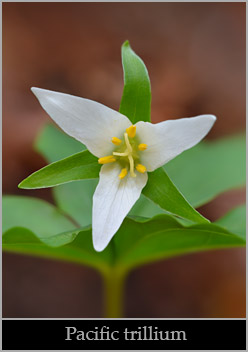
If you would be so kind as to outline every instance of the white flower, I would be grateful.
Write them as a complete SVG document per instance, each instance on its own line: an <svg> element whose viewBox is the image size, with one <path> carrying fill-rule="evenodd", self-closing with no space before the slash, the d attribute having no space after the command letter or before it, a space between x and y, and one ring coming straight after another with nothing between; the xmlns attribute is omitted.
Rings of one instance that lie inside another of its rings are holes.
<svg viewBox="0 0 248 352"><path fill-rule="evenodd" d="M100 172L100 179L93 197L93 217L92 221L93 243L95 250L102 251L107 245L119 228L124 219L139 197L148 179L147 171L151 172L160 167L181 153L197 144L210 130L216 119L214 115L203 115L192 118L184 118L176 120L170 120L155 124L140 121L133 126L127 117L97 102L69 95L37 88L31 88L44 109L59 126L69 135L86 145L90 152L99 158L98 162L103 165Z"/></svg>

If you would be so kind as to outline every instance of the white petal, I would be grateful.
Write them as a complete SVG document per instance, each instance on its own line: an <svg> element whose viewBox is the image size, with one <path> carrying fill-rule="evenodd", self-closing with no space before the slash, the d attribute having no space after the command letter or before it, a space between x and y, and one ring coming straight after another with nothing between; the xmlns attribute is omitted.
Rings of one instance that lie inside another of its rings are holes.
<svg viewBox="0 0 248 352"><path fill-rule="evenodd" d="M98 157L102 157L112 153L113 149L113 145L110 138L115 137L123 137L124 130L132 124L127 117L101 104L94 101L70 95L42 89L38 88L31 88L32 92L35 94L44 110L48 113L58 126L68 134L86 145L90 152Z"/></svg>
<svg viewBox="0 0 248 352"><path fill-rule="evenodd" d="M107 245L119 228L125 217L140 196L141 192L148 180L147 173L139 174L134 178L128 174L124 179L120 180L118 176L121 170L121 166L116 163L110 164L103 165L101 169L99 182L93 197L93 217L92 221L93 237L93 243L95 250L102 251Z"/></svg>
<svg viewBox="0 0 248 352"><path fill-rule="evenodd" d="M153 171L166 163L181 153L197 144L209 131L217 118L213 115L201 115L193 118L185 118L174 120L169 120L161 122L162 123L153 124L141 121L136 124L137 128L137 135L139 138L141 143L147 144L147 149L140 153L140 162L147 167L147 171Z"/></svg>

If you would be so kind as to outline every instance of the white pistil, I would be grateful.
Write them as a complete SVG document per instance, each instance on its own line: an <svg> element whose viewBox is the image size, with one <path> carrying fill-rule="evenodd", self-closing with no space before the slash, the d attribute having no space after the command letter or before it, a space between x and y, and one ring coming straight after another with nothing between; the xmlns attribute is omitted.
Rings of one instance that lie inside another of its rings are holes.
<svg viewBox="0 0 248 352"><path fill-rule="evenodd" d="M134 161L132 156L130 155L128 155L128 157L130 165L130 173L131 177L136 177L136 174L134 172Z"/></svg>
<svg viewBox="0 0 248 352"><path fill-rule="evenodd" d="M129 141L128 134L126 133L124 133L124 136L128 152L131 154L132 154L132 147Z"/></svg>

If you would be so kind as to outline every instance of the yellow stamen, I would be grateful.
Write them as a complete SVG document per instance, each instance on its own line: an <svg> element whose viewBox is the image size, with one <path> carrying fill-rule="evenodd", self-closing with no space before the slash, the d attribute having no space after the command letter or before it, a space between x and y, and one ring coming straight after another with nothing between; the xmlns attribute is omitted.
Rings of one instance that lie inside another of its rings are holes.
<svg viewBox="0 0 248 352"><path fill-rule="evenodd" d="M145 165L139 164L136 166L136 170L141 173L145 173L146 171L146 167L144 166Z"/></svg>
<svg viewBox="0 0 248 352"><path fill-rule="evenodd" d="M126 129L126 131L128 135L130 138L134 138L136 134L136 126L132 125L130 127Z"/></svg>
<svg viewBox="0 0 248 352"><path fill-rule="evenodd" d="M138 149L141 151L143 151L147 149L147 144L142 144L144 143L138 145Z"/></svg>
<svg viewBox="0 0 248 352"><path fill-rule="evenodd" d="M106 156L98 159L98 163L101 164L105 164L114 162L117 160L112 156L114 155L109 155L111 156Z"/></svg>
<svg viewBox="0 0 248 352"><path fill-rule="evenodd" d="M121 171L120 175L119 173L119 178L122 179L127 175L127 169L125 168L124 167Z"/></svg>
<svg viewBox="0 0 248 352"><path fill-rule="evenodd" d="M98 159L98 164L104 164L111 163L116 161L127 166L120 170L119 179L124 179L129 173L132 178L137 177L137 173L136 173L135 169L140 173L144 174L147 170L145 166L141 164L135 164L138 163L139 155L138 150L143 151L147 149L147 144L142 143L138 144L136 140L131 141L131 138L134 138L136 134L136 126L134 125L129 126L124 134L124 139L120 139L116 137L112 137L111 142L117 146L123 145L111 154L113 155L106 156Z"/></svg>
<svg viewBox="0 0 248 352"><path fill-rule="evenodd" d="M115 137L112 137L112 143L116 145L120 145L122 142L119 138Z"/></svg>

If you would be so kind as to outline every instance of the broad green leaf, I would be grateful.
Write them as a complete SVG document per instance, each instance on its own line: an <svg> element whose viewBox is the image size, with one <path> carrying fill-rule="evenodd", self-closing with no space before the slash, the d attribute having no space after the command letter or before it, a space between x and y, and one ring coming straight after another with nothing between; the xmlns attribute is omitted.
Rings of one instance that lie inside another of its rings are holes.
<svg viewBox="0 0 248 352"><path fill-rule="evenodd" d="M38 256L49 259L61 260L89 266L96 269L104 274L108 271L112 261L111 246L106 248L103 252L99 253L93 249L92 242L91 229L79 230L76 232L68 233L67 235L72 240L74 236L75 239L60 247L51 246L52 239L49 247L49 238L46 238L47 244L43 241L39 239L35 233L25 228L19 227L14 227L5 232L3 236L2 246L5 251L28 255ZM57 235L58 238L63 235Z"/></svg>
<svg viewBox="0 0 248 352"><path fill-rule="evenodd" d="M170 216L166 215L161 215L152 219L144 221L137 221L126 219L125 226L122 226L114 238L116 253L116 266L125 271L134 267L161 259L164 259L195 252L216 249L220 249L244 246L246 241L239 236L228 231L217 225L208 223L188 226L184 226Z"/></svg>
<svg viewBox="0 0 248 352"><path fill-rule="evenodd" d="M160 214L166 213L166 211L165 211L156 204L142 194L141 195L139 199L135 204L129 213L130 216L137 216L141 217L150 218Z"/></svg>
<svg viewBox="0 0 248 352"><path fill-rule="evenodd" d="M245 205L241 205L236 208L233 209L226 214L221 218L216 221L216 224L238 235L245 240L246 236L246 207Z"/></svg>
<svg viewBox="0 0 248 352"><path fill-rule="evenodd" d="M85 179L98 178L99 176L100 166L97 161L97 158L91 154L87 149L86 151L80 152L66 158L50 164L32 174L20 183L19 186L21 188L29 189L50 187L62 184L69 182L74 181Z"/></svg>
<svg viewBox="0 0 248 352"><path fill-rule="evenodd" d="M122 46L122 62L124 74L124 88L121 102L119 111L124 115L128 117L133 124L137 123L139 121L146 121L150 122L151 108L151 90L149 77L148 72L145 65L141 59L137 56L131 48L127 40Z"/></svg>
<svg viewBox="0 0 248 352"><path fill-rule="evenodd" d="M92 223L92 204L93 196L96 186L98 182L98 179L93 179L91 180L84 180L65 184L55 187L53 191L54 198L58 207L63 211L69 215L81 226L86 226Z"/></svg>
<svg viewBox="0 0 248 352"><path fill-rule="evenodd" d="M47 237L42 237L39 235L34 235L32 231L24 227L11 227L10 229L4 232L3 240L2 243L13 244L13 245L20 244L29 245L33 243L40 243L41 242L47 246L56 248L72 242L77 236L81 230L77 229L63 233L59 233L55 235L45 236ZM85 231L91 229L85 229ZM6 236L7 232L9 234ZM27 231L27 233L24 232ZM35 236L35 238L32 237Z"/></svg>
<svg viewBox="0 0 248 352"><path fill-rule="evenodd" d="M39 134L36 139L34 147L47 161L51 163L65 158L71 156L71 155L82 151L86 149L84 145L75 139L71 137L55 126L55 125L48 123L44 127Z"/></svg>
<svg viewBox="0 0 248 352"><path fill-rule="evenodd" d="M39 228L31 230L18 226L17 221L11 221L15 224L13 228L8 228L3 235L3 249L9 251L24 254L29 254L54 259L58 259L73 262L90 266L95 268L106 274L114 264L116 269L125 272L137 266L158 260L200 251L245 246L245 240L239 235L233 233L216 224L209 223L187 226L180 224L176 219L169 215L161 215L150 219L141 219L137 220L126 218L123 224L106 249L100 253L94 251L92 244L91 231L90 227L82 229L77 229L54 235L42 236ZM238 229L243 233L243 225Z"/></svg>
<svg viewBox="0 0 248 352"><path fill-rule="evenodd" d="M47 238L57 234L67 232L75 229L75 225L57 209L52 205L47 202L37 198L18 196L4 196L2 201L3 211L3 232L4 232L14 227L23 227L28 229L36 234L38 238Z"/></svg>
<svg viewBox="0 0 248 352"><path fill-rule="evenodd" d="M195 207L201 206L214 198L221 193L236 188L244 186L246 181L246 174L245 169L246 165L245 158L245 152L246 148L244 135L236 135L228 137L222 138L215 141L204 141L192 148L184 152L164 166L164 168L170 177L189 202Z"/></svg>
<svg viewBox="0 0 248 352"><path fill-rule="evenodd" d="M42 200L30 197L10 196L5 196L3 199L3 249L19 253L37 255L50 258L66 260L91 266L101 271L106 271L106 269L112 259L112 253L111 245L101 253L96 252L93 248L91 227L78 228L57 209L52 205Z"/></svg>
<svg viewBox="0 0 248 352"><path fill-rule="evenodd" d="M60 209L69 215L81 226L86 226L92 223L92 205L93 195L98 182L97 178L90 180L85 180L64 184L53 188L53 193L56 204ZM164 213L162 209L154 203L141 194L140 198L135 204L131 210L129 214L132 215L136 215L149 218L159 214Z"/></svg>
<svg viewBox="0 0 248 352"><path fill-rule="evenodd" d="M145 187L142 192L147 198L151 199L154 203L158 205L164 210L173 214L194 222L208 222L208 220L206 219L193 208L187 201L179 191L167 175L163 168L160 168L149 174L147 185Z"/></svg>

